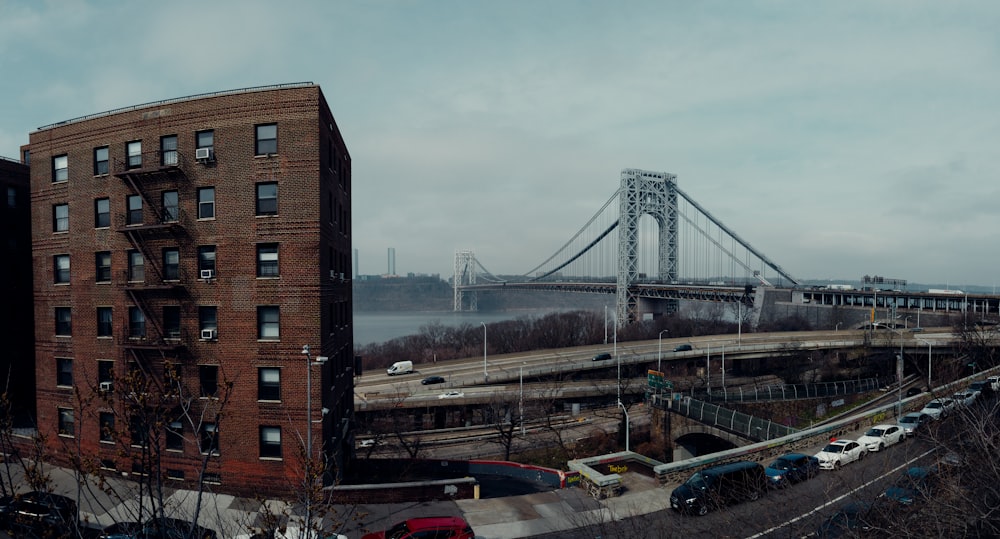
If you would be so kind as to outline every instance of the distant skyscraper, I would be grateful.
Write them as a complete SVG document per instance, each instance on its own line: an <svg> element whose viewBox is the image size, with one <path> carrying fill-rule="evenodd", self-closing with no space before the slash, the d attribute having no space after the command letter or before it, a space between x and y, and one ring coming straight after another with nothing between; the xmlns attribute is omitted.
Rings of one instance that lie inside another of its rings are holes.
<svg viewBox="0 0 1000 539"><path fill-rule="evenodd" d="M392 275L396 275L395 260L395 249L391 246L388 250L388 263L387 274Z"/></svg>

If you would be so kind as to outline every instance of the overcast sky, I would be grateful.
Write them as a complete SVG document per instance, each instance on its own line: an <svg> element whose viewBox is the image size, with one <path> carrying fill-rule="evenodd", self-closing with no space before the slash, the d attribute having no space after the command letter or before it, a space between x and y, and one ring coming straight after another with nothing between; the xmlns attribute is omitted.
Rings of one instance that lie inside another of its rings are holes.
<svg viewBox="0 0 1000 539"><path fill-rule="evenodd" d="M600 1L196 1L147 2L0 0L0 155L17 158L19 146L40 126L110 109L205 92L309 80L322 86L353 160L353 239L363 274L385 273L387 248L396 248L396 272L452 274L454 250L471 248L492 273L524 273L558 250L616 191L623 167L677 173L680 187L742 237L799 279L856 279L869 273L927 283L994 285L1000 273L1000 2L876 1L782 2Z"/></svg>

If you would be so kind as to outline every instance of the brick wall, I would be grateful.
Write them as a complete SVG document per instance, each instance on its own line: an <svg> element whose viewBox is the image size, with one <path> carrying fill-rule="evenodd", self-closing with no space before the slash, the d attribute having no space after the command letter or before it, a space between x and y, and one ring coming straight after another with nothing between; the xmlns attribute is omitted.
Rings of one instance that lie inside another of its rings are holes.
<svg viewBox="0 0 1000 539"><path fill-rule="evenodd" d="M318 85L276 89L257 89L142 106L42 129L31 134L32 235L34 243L38 428L55 452L65 443L104 460L114 460L119 470L130 470L133 450L128 443L100 443L97 417L101 411L116 413L115 429L128 439L128 418L120 385L132 360L152 378L162 380L164 361L178 364L183 391L172 402L156 399L158 408L191 408L185 423L183 450L164 453L164 468L183 473L187 482L197 477L201 457L196 427L219 411L220 457L212 458L207 470L222 480L216 491L259 492L289 487L280 477L297 477L301 466L299 439L306 439L306 358L300 350L309 343L312 357L329 356L327 364L312 367L313 451L337 457L347 442L335 439L341 419L352 415L352 377L343 375L352 365L350 282L330 278L330 270L350 274L350 182L350 156ZM258 367L275 367L281 371L280 402L258 402ZM278 278L257 277L257 244L278 243ZM278 306L280 313L280 339L258 339L259 306ZM274 215L256 215L257 183L274 181L278 187L278 212ZM281 460L261 459L259 426L281 427ZM98 359L115 361L116 391L110 398L95 395ZM198 398L200 366L217 366L222 389L218 400ZM277 124L277 153L255 156L255 125ZM175 226L155 227L164 191L177 191L180 215ZM167 342L158 339L165 305L181 309L181 338ZM157 274L165 247L180 251L179 280L161 285ZM177 136L178 168L160 170L157 153L163 136ZM199 307L216 307L218 340L200 341ZM129 249L145 252L145 285L127 283ZM136 305L146 314L146 342L128 339L128 311ZM213 279L199 280L198 246L216 247L216 273ZM214 162L195 160L196 133L207 130L214 133ZM127 197L143 196L143 227L124 227ZM209 186L215 188L215 218L198 219L198 191ZM95 283L96 251L112 252L112 282ZM127 142L141 140L143 164L139 172L125 172ZM70 254L71 283L54 284L53 256ZM72 308L72 336L55 336L55 307ZM73 388L56 385L56 358L73 360ZM94 205L97 198L110 198L111 227L95 228ZM113 308L113 337L97 337L98 307ZM69 232L53 232L53 205L69 204ZM58 434L59 407L75 411L73 438ZM110 175L94 175L95 147L108 147ZM67 155L68 181L53 182L53 156ZM320 420L322 406L333 411Z"/></svg>

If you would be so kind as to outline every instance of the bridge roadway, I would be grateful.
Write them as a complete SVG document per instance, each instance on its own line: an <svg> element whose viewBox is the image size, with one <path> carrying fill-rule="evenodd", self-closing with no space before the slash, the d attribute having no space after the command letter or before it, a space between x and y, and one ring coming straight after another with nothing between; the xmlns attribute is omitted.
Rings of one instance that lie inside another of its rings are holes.
<svg viewBox="0 0 1000 539"><path fill-rule="evenodd" d="M367 372L355 382L355 407L358 412L397 408L415 408L461 404L479 404L489 402L497 391L510 392L519 391L521 378L528 381L524 386L526 398L553 398L564 399L612 395L617 391L616 379L578 382L530 383L537 378L591 370L614 368L619 360L622 365L657 363L659 358L666 367L670 362L696 360L714 363L723 357L732 358L774 357L794 352L857 347L865 344L865 330L760 333L737 335L715 335L671 339L655 340L537 351L514 354L485 356L485 373L483 356L421 364L414 363L414 373L389 377L383 370ZM903 335L902 346L907 354L926 353L931 342L934 353L940 353L953 337L946 329L916 333L879 330L871 342L874 347L894 350L900 347L899 335ZM445 384L421 385L420 380L433 374L446 379ZM626 392L642 392L645 381L622 384ZM592 361L593 356L602 352L617 353L617 359ZM442 393L453 390L463 392L461 397L441 399ZM691 351L672 352L678 344L691 344Z"/></svg>

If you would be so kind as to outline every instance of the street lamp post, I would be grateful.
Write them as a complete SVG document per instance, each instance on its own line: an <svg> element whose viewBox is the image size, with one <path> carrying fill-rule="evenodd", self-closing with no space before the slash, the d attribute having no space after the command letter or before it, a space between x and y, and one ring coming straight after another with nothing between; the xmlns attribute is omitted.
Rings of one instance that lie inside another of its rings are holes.
<svg viewBox="0 0 1000 539"><path fill-rule="evenodd" d="M487 327L485 322L481 322L484 331L483 344L483 355L484 377L484 381L488 382L487 361Z"/></svg>
<svg viewBox="0 0 1000 539"><path fill-rule="evenodd" d="M919 338L916 339L928 345L928 356L927 379L927 391L930 392L931 391L931 387L932 351L932 343L926 340Z"/></svg>
<svg viewBox="0 0 1000 539"><path fill-rule="evenodd" d="M525 431L523 411L523 371L524 365L520 366L519 381L519 409L521 433L522 437L525 435Z"/></svg>
<svg viewBox="0 0 1000 539"><path fill-rule="evenodd" d="M738 341L737 345L739 349L741 346L742 322L742 301L738 305Z"/></svg>
<svg viewBox="0 0 1000 539"><path fill-rule="evenodd" d="M311 473L313 469L312 438L311 389L311 369L313 365L322 365L329 359L325 356L317 356L316 361L312 361L310 345L305 343L302 348L301 353L305 355L307 359L306 365L307 375L306 379L307 385L306 413L307 417L306 452L305 473L307 483L311 483L313 480ZM311 493L307 499L306 508L306 513L304 519L304 526L303 537L309 538L313 536L311 525L313 517L311 503Z"/></svg>
<svg viewBox="0 0 1000 539"><path fill-rule="evenodd" d="M608 317L607 304L604 307L604 344L606 345L608 342Z"/></svg>
<svg viewBox="0 0 1000 539"><path fill-rule="evenodd" d="M618 404L622 409L625 416L626 422L626 452L630 452L630 419L628 414L627 409L619 398Z"/></svg>
<svg viewBox="0 0 1000 539"><path fill-rule="evenodd" d="M896 414L897 418L900 417L902 407L901 403L902 399L902 393L904 364L903 347L904 333L894 329L886 327L891 331L899 335L900 339L900 346L899 353L897 356L897 369L896 367L898 382L897 407Z"/></svg>
<svg viewBox="0 0 1000 539"><path fill-rule="evenodd" d="M662 372L661 366L662 356L662 337L663 333L667 333L668 332L667 328L659 332L658 343L658 372Z"/></svg>

